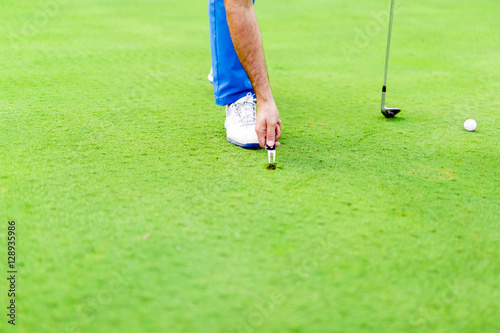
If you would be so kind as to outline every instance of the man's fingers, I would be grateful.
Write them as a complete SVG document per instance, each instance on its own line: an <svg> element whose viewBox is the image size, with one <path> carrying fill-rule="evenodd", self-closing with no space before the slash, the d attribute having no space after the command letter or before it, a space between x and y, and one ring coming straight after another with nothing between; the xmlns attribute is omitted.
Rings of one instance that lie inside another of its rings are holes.
<svg viewBox="0 0 500 333"><path fill-rule="evenodd" d="M268 123L266 124L266 128L260 129L257 130L257 134L259 142L259 145L264 148L266 144L268 147L279 146L279 142L277 142L281 136L281 127L282 123L280 119L275 126L273 126Z"/></svg>
<svg viewBox="0 0 500 333"><path fill-rule="evenodd" d="M266 129L264 128L256 128L256 131L260 147L263 148L265 147L266 139Z"/></svg>
<svg viewBox="0 0 500 333"><path fill-rule="evenodd" d="M270 147L277 146L279 145L278 141L281 136L281 130L282 122L279 118L278 114L274 115L271 113L270 115L265 109L261 109L260 113L257 111L256 128L255 128L259 144L264 149L266 145Z"/></svg>
<svg viewBox="0 0 500 333"><path fill-rule="evenodd" d="M281 137L281 131L282 121L280 120L279 119L276 127L276 141L280 139Z"/></svg>

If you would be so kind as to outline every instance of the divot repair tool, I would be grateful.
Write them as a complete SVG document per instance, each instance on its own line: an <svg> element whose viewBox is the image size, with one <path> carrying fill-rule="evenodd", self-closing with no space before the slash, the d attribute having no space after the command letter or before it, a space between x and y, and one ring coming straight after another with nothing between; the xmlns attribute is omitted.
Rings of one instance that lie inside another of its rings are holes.
<svg viewBox="0 0 500 333"><path fill-rule="evenodd" d="M268 163L271 163L271 156L273 157L272 162L273 163L275 163L276 157L276 145L274 145L271 147L269 147L266 143L265 148L268 153Z"/></svg>

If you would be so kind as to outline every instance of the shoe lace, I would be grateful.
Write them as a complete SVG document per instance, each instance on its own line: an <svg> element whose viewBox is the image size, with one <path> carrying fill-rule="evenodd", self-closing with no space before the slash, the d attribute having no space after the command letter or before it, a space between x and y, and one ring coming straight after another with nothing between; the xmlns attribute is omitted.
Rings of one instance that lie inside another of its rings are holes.
<svg viewBox="0 0 500 333"><path fill-rule="evenodd" d="M245 97L239 100L233 104L235 109L235 113L238 117L241 124L245 126L255 125L256 119L256 101L255 97L252 93L248 93Z"/></svg>

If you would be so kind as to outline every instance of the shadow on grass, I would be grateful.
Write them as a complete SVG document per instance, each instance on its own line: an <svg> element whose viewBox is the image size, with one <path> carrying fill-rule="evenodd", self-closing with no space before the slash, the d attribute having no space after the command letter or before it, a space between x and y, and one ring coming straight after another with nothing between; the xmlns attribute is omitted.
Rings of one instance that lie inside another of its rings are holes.
<svg viewBox="0 0 500 333"><path fill-rule="evenodd" d="M383 120L384 120L388 122L394 123L406 121L406 118L402 117L398 117L398 116L391 118L386 118L383 116L379 117Z"/></svg>

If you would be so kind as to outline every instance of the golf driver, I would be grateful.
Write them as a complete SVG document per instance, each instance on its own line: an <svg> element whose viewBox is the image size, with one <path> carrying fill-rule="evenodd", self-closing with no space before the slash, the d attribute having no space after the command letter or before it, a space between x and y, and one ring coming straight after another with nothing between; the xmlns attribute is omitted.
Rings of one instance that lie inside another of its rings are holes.
<svg viewBox="0 0 500 333"><path fill-rule="evenodd" d="M384 83L382 91L381 112L387 118L392 118L402 110L398 108L387 108L385 105L385 96L387 89L386 89L388 69L389 57L390 46L392 29L394 9L394 4L395 0L391 0L390 20L389 25L388 39L386 57Z"/></svg>

